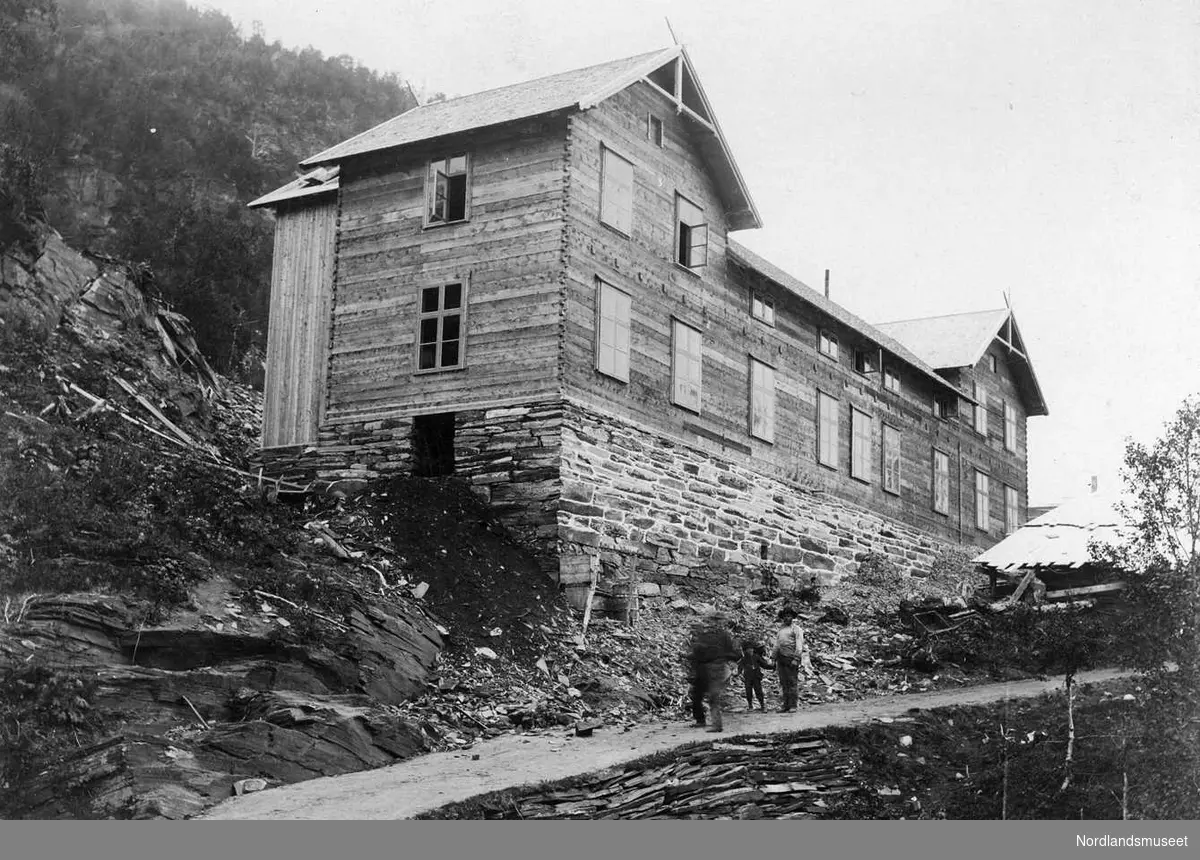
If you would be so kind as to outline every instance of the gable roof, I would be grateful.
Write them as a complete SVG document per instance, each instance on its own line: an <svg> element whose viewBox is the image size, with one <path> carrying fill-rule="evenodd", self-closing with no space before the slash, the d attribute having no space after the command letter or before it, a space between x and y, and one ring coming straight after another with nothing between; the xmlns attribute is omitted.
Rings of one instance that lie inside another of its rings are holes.
<svg viewBox="0 0 1200 860"><path fill-rule="evenodd" d="M701 148L712 166L729 212L730 230L761 226L761 219L740 173L682 46L668 48L435 103L418 106L300 162L305 167L332 164L348 158L564 110L586 110L666 66L678 62L684 66L690 93L692 87L703 110L697 111L680 102L680 113L694 120L712 135L701 135Z"/></svg>
<svg viewBox="0 0 1200 860"><path fill-rule="evenodd" d="M1131 530L1118 508L1120 497L1104 494L1093 494L1069 501L1026 523L1004 539L973 559L975 563L1004 571L1025 567L1055 567L1078 568L1091 562L1090 546L1092 542L1118 545L1128 540Z"/></svg>
<svg viewBox="0 0 1200 860"><path fill-rule="evenodd" d="M339 168L334 166L319 168L309 172L277 189L250 202L247 208L259 208L278 205L285 202L336 192L339 186Z"/></svg>
<svg viewBox="0 0 1200 860"><path fill-rule="evenodd" d="M999 340L1005 346L1029 415L1047 415L1048 411L1043 394L1011 309L1002 309L930 317L876 324L876 328L904 344L938 370L946 370L973 367L977 364L994 341Z"/></svg>
<svg viewBox="0 0 1200 860"><path fill-rule="evenodd" d="M727 255L736 263L763 276L788 290L842 324L858 332L888 352L915 368L936 385L972 402L970 397L959 391L947 380L938 374L932 366L892 336L863 320L823 295L751 251L732 239L727 239Z"/></svg>

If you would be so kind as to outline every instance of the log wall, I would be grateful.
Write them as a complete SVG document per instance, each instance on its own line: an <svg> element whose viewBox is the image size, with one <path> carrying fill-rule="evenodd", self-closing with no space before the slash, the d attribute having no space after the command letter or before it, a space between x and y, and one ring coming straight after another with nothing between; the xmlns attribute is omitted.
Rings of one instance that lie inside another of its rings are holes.
<svg viewBox="0 0 1200 860"><path fill-rule="evenodd" d="M971 433L969 420L940 420L933 415L933 394L945 392L921 372L895 361L887 365L901 376L901 393L884 390L881 373L859 374L854 369L854 350L861 346L877 357L877 348L855 330L834 320L801 296L729 260L720 198L702 159L696 136L707 133L676 113L667 98L646 84L638 84L570 121L570 196L563 366L565 395L638 422L717 456L726 457L797 488L819 490L951 541L994 542L1003 533L1003 482L1017 487L1025 510L1024 415L1020 415L1020 446L1015 456ZM630 380L626 384L595 370L595 296L598 277L632 295ZM635 164L633 234L627 238L599 221L601 147L609 147ZM702 404L699 415L671 402L672 321L676 318L701 331L703 336ZM707 266L691 272L673 262L676 191L703 207L709 218L710 238ZM777 373L775 437L771 444L751 436L749 425L750 358L772 365ZM817 392L835 397L839 406L839 466L835 470L817 463ZM871 416L870 476L864 481L849 477L852 407ZM973 468L983 462L993 476L993 527L988 535L974 530ZM882 489L882 424L900 429L902 457L900 494ZM933 450L937 446L951 457L950 513L933 511ZM766 325L750 316L751 297L755 292L775 301L775 325ZM664 120L665 146L659 149L645 134L649 112ZM834 360L818 352L818 335L823 329L839 338L840 356ZM999 396L1012 396L1011 381L992 379L991 409L1001 410ZM1003 416L1000 410L989 421L992 434L1002 432Z"/></svg>
<svg viewBox="0 0 1200 860"><path fill-rule="evenodd" d="M341 206L326 423L333 425L406 415L443 412L542 396L558 390L557 362L563 235L565 120L554 119L507 126L448 143L416 146L352 161L342 167ZM463 369L416 372L417 301L421 288L460 281L468 285ZM425 227L425 172L429 159L466 150L470 159L470 209L467 221L434 227Z"/></svg>

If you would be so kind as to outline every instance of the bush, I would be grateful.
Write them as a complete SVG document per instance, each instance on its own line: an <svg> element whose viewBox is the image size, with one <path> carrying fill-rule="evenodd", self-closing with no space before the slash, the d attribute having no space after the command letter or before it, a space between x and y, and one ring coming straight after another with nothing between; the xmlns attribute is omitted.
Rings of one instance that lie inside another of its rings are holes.
<svg viewBox="0 0 1200 860"><path fill-rule="evenodd" d="M897 565L884 554L874 551L869 551L859 562L858 567L852 578L857 583L876 587L892 589L900 587L906 578Z"/></svg>
<svg viewBox="0 0 1200 860"><path fill-rule="evenodd" d="M100 442L71 428L15 425L0 426L0 442L10 463L0 474L0 535L12 562L0 572L0 592L17 593L32 591L61 593L107 587L132 592L161 610L186 601L189 588L209 575L208 557L227 560L238 566L263 561L285 542L283 514L255 493L244 492L240 480L198 459L161 457L120 441Z"/></svg>

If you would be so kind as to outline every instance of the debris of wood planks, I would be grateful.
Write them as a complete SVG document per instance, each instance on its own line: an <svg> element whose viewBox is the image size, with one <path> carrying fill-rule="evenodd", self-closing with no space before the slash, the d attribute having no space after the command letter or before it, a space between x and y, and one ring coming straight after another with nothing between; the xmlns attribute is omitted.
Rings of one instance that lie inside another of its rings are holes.
<svg viewBox="0 0 1200 860"><path fill-rule="evenodd" d="M305 524L305 529L314 532L336 557L343 560L355 559L356 555L345 548L327 526L317 520Z"/></svg>
<svg viewBox="0 0 1200 860"><path fill-rule="evenodd" d="M790 743L759 735L735 744L707 744L683 750L673 762L644 772L628 765L615 774L605 774L586 784L564 790L530 790L515 799L512 806L486 808L488 817L539 819L633 820L638 819L704 819L740 817L751 803L754 817L773 819L785 817L813 817L821 814L820 799L860 788L854 779L854 763L849 753L831 748L823 738L811 737Z"/></svg>
<svg viewBox="0 0 1200 860"><path fill-rule="evenodd" d="M1036 570L1031 567L1022 578L1013 594L1008 598L1007 602L1011 605L1017 604L1032 581L1036 574Z"/></svg>
<svg viewBox="0 0 1200 860"><path fill-rule="evenodd" d="M1090 595L1105 594L1122 590L1127 586L1122 580L1090 586L1064 589L1055 591L1048 591L1045 596L1046 600L1064 599Z"/></svg>

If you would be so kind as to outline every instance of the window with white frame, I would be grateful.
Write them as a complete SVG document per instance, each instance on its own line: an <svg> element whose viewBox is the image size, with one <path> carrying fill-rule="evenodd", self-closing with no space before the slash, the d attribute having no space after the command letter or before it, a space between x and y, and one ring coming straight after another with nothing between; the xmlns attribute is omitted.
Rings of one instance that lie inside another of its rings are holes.
<svg viewBox="0 0 1200 860"><path fill-rule="evenodd" d="M901 394L901 379L898 373L889 369L885 369L883 376L883 383L886 390L895 394Z"/></svg>
<svg viewBox="0 0 1200 860"><path fill-rule="evenodd" d="M976 432L985 436L988 434L988 419L987 392L980 383L975 382L973 386L974 398L976 402L974 409L974 428Z"/></svg>
<svg viewBox="0 0 1200 860"><path fill-rule="evenodd" d="M935 512L943 514L949 514L950 506L950 456L946 453L934 448L933 455L933 492L932 505Z"/></svg>
<svg viewBox="0 0 1200 860"><path fill-rule="evenodd" d="M469 187L468 158L465 152L430 161L427 176L427 212L426 223L430 225L449 223L466 220L469 213Z"/></svg>
<svg viewBox="0 0 1200 860"><path fill-rule="evenodd" d="M818 392L817 441L817 455L819 463L834 468L838 467L838 439L839 431L838 400L823 392Z"/></svg>
<svg viewBox="0 0 1200 860"><path fill-rule="evenodd" d="M996 373L998 369L997 357L993 354L989 353L987 357L989 369L991 373Z"/></svg>
<svg viewBox="0 0 1200 860"><path fill-rule="evenodd" d="M1004 445L1006 449L1011 452L1017 452L1017 432L1018 428L1016 408L1007 402L1004 405Z"/></svg>
<svg viewBox="0 0 1200 860"><path fill-rule="evenodd" d="M603 281L598 281L598 290L596 324L596 367L599 372L625 382L629 382L631 297L626 293Z"/></svg>
<svg viewBox="0 0 1200 860"><path fill-rule="evenodd" d="M633 164L606 147L602 147L602 167L600 217L601 221L626 235L631 235L632 227L634 181L634 168Z"/></svg>
<svg viewBox="0 0 1200 860"><path fill-rule="evenodd" d="M681 195L676 194L676 262L685 267L691 269L706 266L708 250L708 229L704 211L699 207Z"/></svg>
<svg viewBox="0 0 1200 860"><path fill-rule="evenodd" d="M455 282L437 286L425 287L420 290L418 321L418 349L417 370L424 371L456 369L463 366L464 351L463 346L466 298L466 282Z"/></svg>
<svg viewBox="0 0 1200 860"><path fill-rule="evenodd" d="M701 412L702 358L702 337L700 331L678 320L673 320L672 400L675 404L697 413Z"/></svg>
<svg viewBox="0 0 1200 860"><path fill-rule="evenodd" d="M865 481L870 481L871 419L866 413L851 407L851 452L850 471L851 477Z"/></svg>
<svg viewBox="0 0 1200 860"><path fill-rule="evenodd" d="M1019 526L1019 499L1018 492L1015 488L1006 485L1004 489L1005 491L1005 534L1011 534L1016 531Z"/></svg>
<svg viewBox="0 0 1200 860"><path fill-rule="evenodd" d="M833 335L823 330L819 334L819 350L822 354L837 360L839 353L839 348L838 339Z"/></svg>
<svg viewBox="0 0 1200 860"><path fill-rule="evenodd" d="M752 295L751 306L751 312L753 317L769 325L775 325L775 308L773 300L756 293Z"/></svg>
<svg viewBox="0 0 1200 860"><path fill-rule="evenodd" d="M752 436L767 442L774 442L776 388L775 387L775 368L751 357L750 362L751 385L750 390L750 432Z"/></svg>
<svg viewBox="0 0 1200 860"><path fill-rule="evenodd" d="M975 470L975 524L977 529L985 532L989 530L990 514L990 501L989 476L981 471Z"/></svg>
<svg viewBox="0 0 1200 860"><path fill-rule="evenodd" d="M899 429L885 423L882 427L882 446L883 488L886 492L899 495L901 491L901 435Z"/></svg>

